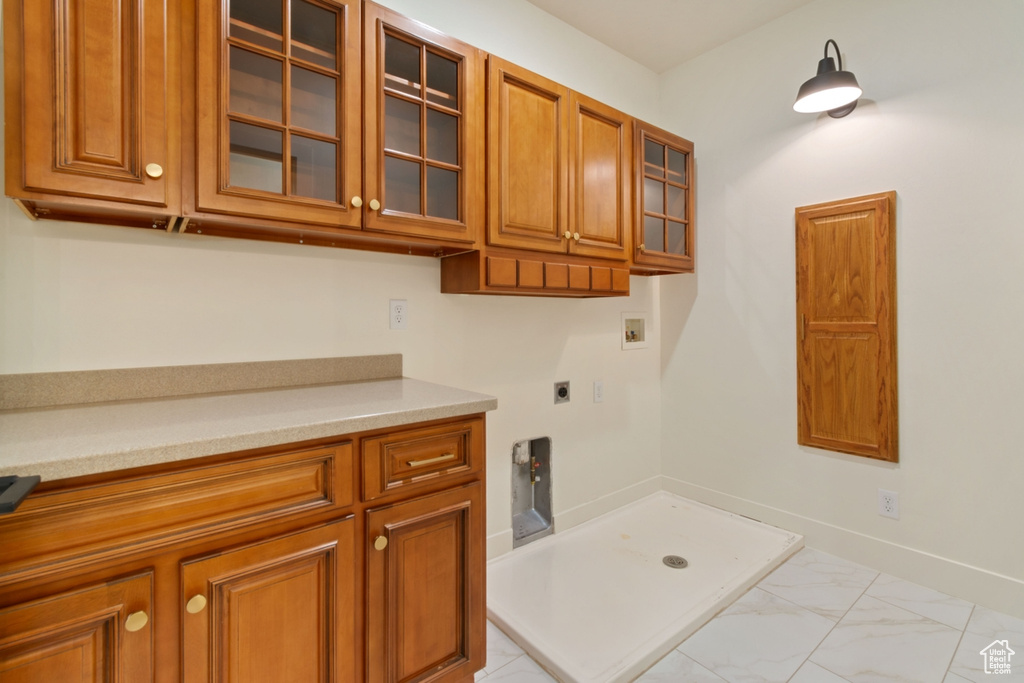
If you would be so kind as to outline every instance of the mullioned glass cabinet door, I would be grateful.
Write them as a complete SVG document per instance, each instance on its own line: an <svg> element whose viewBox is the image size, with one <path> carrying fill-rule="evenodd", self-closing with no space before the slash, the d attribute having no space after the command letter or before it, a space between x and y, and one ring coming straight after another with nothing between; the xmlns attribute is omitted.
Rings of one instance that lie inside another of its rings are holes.
<svg viewBox="0 0 1024 683"><path fill-rule="evenodd" d="M222 3L200 2L198 21L198 57L197 202L199 210L233 213L284 220L356 227L360 224L360 108L359 3L355 0L228 0Z"/></svg>
<svg viewBox="0 0 1024 683"><path fill-rule="evenodd" d="M364 229L473 242L483 214L483 54L478 50L376 5L366 2L364 22L365 70L364 74L365 198L368 210L364 218Z"/></svg>
<svg viewBox="0 0 1024 683"><path fill-rule="evenodd" d="M657 270L680 272L692 271L694 266L693 148L691 142L638 121L636 129L635 144L637 187L634 262Z"/></svg>

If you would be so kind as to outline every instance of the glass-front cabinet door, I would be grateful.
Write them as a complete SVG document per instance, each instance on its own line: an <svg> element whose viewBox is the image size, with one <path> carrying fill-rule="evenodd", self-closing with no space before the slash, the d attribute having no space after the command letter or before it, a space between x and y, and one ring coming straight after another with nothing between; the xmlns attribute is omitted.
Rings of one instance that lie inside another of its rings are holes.
<svg viewBox="0 0 1024 683"><path fill-rule="evenodd" d="M359 0L206 0L199 3L197 79L197 206L200 211L222 212L298 222L355 227L360 224L360 110Z"/></svg>
<svg viewBox="0 0 1024 683"><path fill-rule="evenodd" d="M471 242L478 231L483 216L484 84L483 77L484 54L479 50L372 3L365 3L364 139L365 155L364 188L364 229Z"/></svg>
<svg viewBox="0 0 1024 683"><path fill-rule="evenodd" d="M634 262L639 272L693 272L694 263L693 146L689 141L644 123L636 122L635 146L637 193L634 245Z"/></svg>

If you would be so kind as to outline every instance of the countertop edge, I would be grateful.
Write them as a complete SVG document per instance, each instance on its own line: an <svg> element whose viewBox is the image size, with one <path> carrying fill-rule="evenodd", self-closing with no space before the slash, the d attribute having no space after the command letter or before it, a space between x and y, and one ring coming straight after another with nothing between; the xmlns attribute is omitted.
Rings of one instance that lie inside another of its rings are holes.
<svg viewBox="0 0 1024 683"><path fill-rule="evenodd" d="M21 466L7 466L0 463L0 476L15 475L21 476L40 475L43 481L63 479L173 462L208 456L338 436L414 423L483 413L497 408L497 398L487 397L480 399L425 408L414 408L377 414L342 418L336 420L243 434L236 434L125 451L98 453L68 458L56 457Z"/></svg>

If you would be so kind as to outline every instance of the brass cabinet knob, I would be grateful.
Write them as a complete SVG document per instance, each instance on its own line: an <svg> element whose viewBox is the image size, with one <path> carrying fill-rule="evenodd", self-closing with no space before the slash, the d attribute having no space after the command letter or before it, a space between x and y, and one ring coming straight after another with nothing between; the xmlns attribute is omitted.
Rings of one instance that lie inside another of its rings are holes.
<svg viewBox="0 0 1024 683"><path fill-rule="evenodd" d="M567 240L572 238L572 233L567 230L563 233L563 237Z"/></svg>
<svg viewBox="0 0 1024 683"><path fill-rule="evenodd" d="M374 541L374 548L379 551L383 550L387 547L388 543L388 539L384 536L378 536Z"/></svg>
<svg viewBox="0 0 1024 683"><path fill-rule="evenodd" d="M195 594L186 604L186 611L191 614L197 614L203 611L207 604L207 598L201 594Z"/></svg>
<svg viewBox="0 0 1024 683"><path fill-rule="evenodd" d="M574 240L578 242L580 239L580 235L578 232L574 232L572 237L573 237Z"/></svg>
<svg viewBox="0 0 1024 683"><path fill-rule="evenodd" d="M125 622L125 630L129 632L136 632L141 630L147 625L149 618L145 611L137 611L128 616Z"/></svg>
<svg viewBox="0 0 1024 683"><path fill-rule="evenodd" d="M145 173L151 178L156 179L160 178L163 174L163 169L161 165L155 163L151 163L146 165L145 169Z"/></svg>
<svg viewBox="0 0 1024 683"><path fill-rule="evenodd" d="M646 249L644 244L643 243L639 245L639 249L641 252L645 252Z"/></svg>
<svg viewBox="0 0 1024 683"><path fill-rule="evenodd" d="M369 208L374 211L380 210L381 206L380 202L376 199L372 199L369 203Z"/></svg>
<svg viewBox="0 0 1024 683"><path fill-rule="evenodd" d="M352 206L356 208L360 208L363 204L362 198L358 196L354 196L351 201Z"/></svg>

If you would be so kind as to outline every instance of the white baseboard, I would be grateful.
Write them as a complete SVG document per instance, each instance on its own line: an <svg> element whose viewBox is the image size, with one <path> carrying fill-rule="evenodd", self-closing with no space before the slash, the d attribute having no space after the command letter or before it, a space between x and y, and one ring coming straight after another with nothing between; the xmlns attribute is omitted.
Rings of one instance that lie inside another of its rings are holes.
<svg viewBox="0 0 1024 683"><path fill-rule="evenodd" d="M662 490L662 477L658 475L564 511L556 513L554 521L555 533L561 532ZM487 560L494 559L512 550L513 535L510 527L487 537Z"/></svg>
<svg viewBox="0 0 1024 683"><path fill-rule="evenodd" d="M663 486L660 474L648 479L561 512L555 514L555 532L565 531L580 524L662 490Z"/></svg>
<svg viewBox="0 0 1024 683"><path fill-rule="evenodd" d="M836 526L752 501L669 477L662 476L662 488L666 491L803 535L806 545L883 572L1019 618L1024 618L1024 581Z"/></svg>
<svg viewBox="0 0 1024 683"><path fill-rule="evenodd" d="M500 556L512 550L513 540L513 534L511 528L509 528L487 537L486 542L487 559L490 560Z"/></svg>

